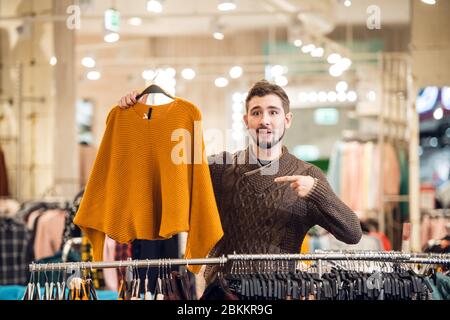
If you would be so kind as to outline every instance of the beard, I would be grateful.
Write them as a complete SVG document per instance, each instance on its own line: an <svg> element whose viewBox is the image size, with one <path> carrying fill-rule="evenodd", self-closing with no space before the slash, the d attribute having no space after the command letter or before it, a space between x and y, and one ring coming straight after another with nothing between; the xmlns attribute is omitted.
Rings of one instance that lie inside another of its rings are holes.
<svg viewBox="0 0 450 320"><path fill-rule="evenodd" d="M263 129L267 130L269 129L265 127L261 127L255 130L255 134L250 134L250 135L259 148L264 149L270 149L278 144L283 138L285 134L285 127L283 127L283 131L281 135L277 138L274 133L275 132L279 130L271 130L273 137L271 141L262 141L260 138L259 134L259 130Z"/></svg>

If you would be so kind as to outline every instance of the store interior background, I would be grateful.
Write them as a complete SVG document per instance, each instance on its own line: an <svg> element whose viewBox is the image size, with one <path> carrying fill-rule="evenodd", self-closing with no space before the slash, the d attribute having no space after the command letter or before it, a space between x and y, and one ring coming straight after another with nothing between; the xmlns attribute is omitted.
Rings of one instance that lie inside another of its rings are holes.
<svg viewBox="0 0 450 320"><path fill-rule="evenodd" d="M407 249L421 252L420 224L423 211L436 208L437 189L449 183L450 173L450 1L439 0L433 5L420 0L319 0L238 0L233 11L220 11L216 0L175 1L171 0L160 1L163 12L149 12L146 0L0 0L0 145L5 157L10 195L21 203L49 199L71 201L84 185L103 134L107 114L121 97L132 90L141 90L153 81L174 95L190 100L202 110L207 154L226 150L233 151L240 147L245 132L242 120L244 94L254 82L264 78L282 85L289 94L295 122L286 135L286 145L298 158L318 164L326 173L335 143L343 139L368 140L378 143L392 143L395 149L402 148L407 156L408 185L405 194L380 195L383 205L374 212L357 212L363 217L374 217L390 239L395 250L404 249L404 223L411 223L411 234ZM351 65L332 69L330 57L334 52L351 60ZM110 15L111 30L105 30L105 12L113 7L120 15L120 22ZM393 216L391 207L408 202L407 215ZM222 133L223 141L212 140L214 131ZM163 97L155 96L150 103L164 103ZM376 26L378 12L380 25Z"/></svg>

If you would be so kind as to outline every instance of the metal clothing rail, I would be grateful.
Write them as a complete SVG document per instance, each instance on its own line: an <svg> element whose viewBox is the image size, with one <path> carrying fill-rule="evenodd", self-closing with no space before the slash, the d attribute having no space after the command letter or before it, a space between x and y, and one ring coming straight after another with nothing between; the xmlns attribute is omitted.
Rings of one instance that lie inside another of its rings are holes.
<svg viewBox="0 0 450 320"><path fill-rule="evenodd" d="M30 272L49 271L54 271L68 269L99 269L110 268L133 267L138 268L183 265L187 266L192 265L204 265L219 264L223 265L228 262L239 261L254 261L258 260L279 261L279 260L310 261L316 260L319 264L323 260L364 261L396 262L403 263L431 264L450 265L450 254L423 254L392 252L374 252L369 251L365 252L351 253L334 252L303 254L232 254L225 256L214 258L190 259L164 259L134 260L107 262L75 262L40 264L33 263L29 265Z"/></svg>

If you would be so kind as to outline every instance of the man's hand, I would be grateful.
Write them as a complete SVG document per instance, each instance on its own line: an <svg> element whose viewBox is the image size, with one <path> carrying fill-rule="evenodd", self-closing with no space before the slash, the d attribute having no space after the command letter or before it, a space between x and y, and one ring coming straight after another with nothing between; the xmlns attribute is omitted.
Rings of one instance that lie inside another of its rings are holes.
<svg viewBox="0 0 450 320"><path fill-rule="evenodd" d="M132 91L132 92L124 96L119 100L118 104L120 108L125 109L126 109L133 106L139 101L136 100L136 96L140 93L137 91ZM139 102L143 103L147 100L148 94L146 94L140 98Z"/></svg>
<svg viewBox="0 0 450 320"><path fill-rule="evenodd" d="M304 197L308 195L311 191L313 187L315 182L314 178L310 176L295 175L293 176L287 176L279 177L274 180L276 183L291 182L290 186L300 197Z"/></svg>

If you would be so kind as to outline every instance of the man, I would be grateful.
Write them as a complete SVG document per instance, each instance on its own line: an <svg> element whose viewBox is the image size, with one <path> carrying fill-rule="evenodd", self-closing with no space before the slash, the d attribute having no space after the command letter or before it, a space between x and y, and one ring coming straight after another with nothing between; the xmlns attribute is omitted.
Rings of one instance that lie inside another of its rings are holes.
<svg viewBox="0 0 450 320"><path fill-rule="evenodd" d="M234 253L299 253L302 242L308 230L315 225L320 225L334 235L337 239L349 244L357 244L362 236L360 223L355 213L342 202L334 193L320 169L291 155L283 143L285 132L291 125L293 116L290 110L290 103L287 95L282 88L264 80L256 83L249 92L246 99L246 114L243 119L249 132L252 142L249 147L232 154L225 152L209 158L211 176L224 234L209 256L218 256ZM137 102L135 98L138 92L132 92L120 100L119 104L123 109L132 106ZM216 271L215 267L207 267L205 274L207 280L211 280Z"/></svg>

